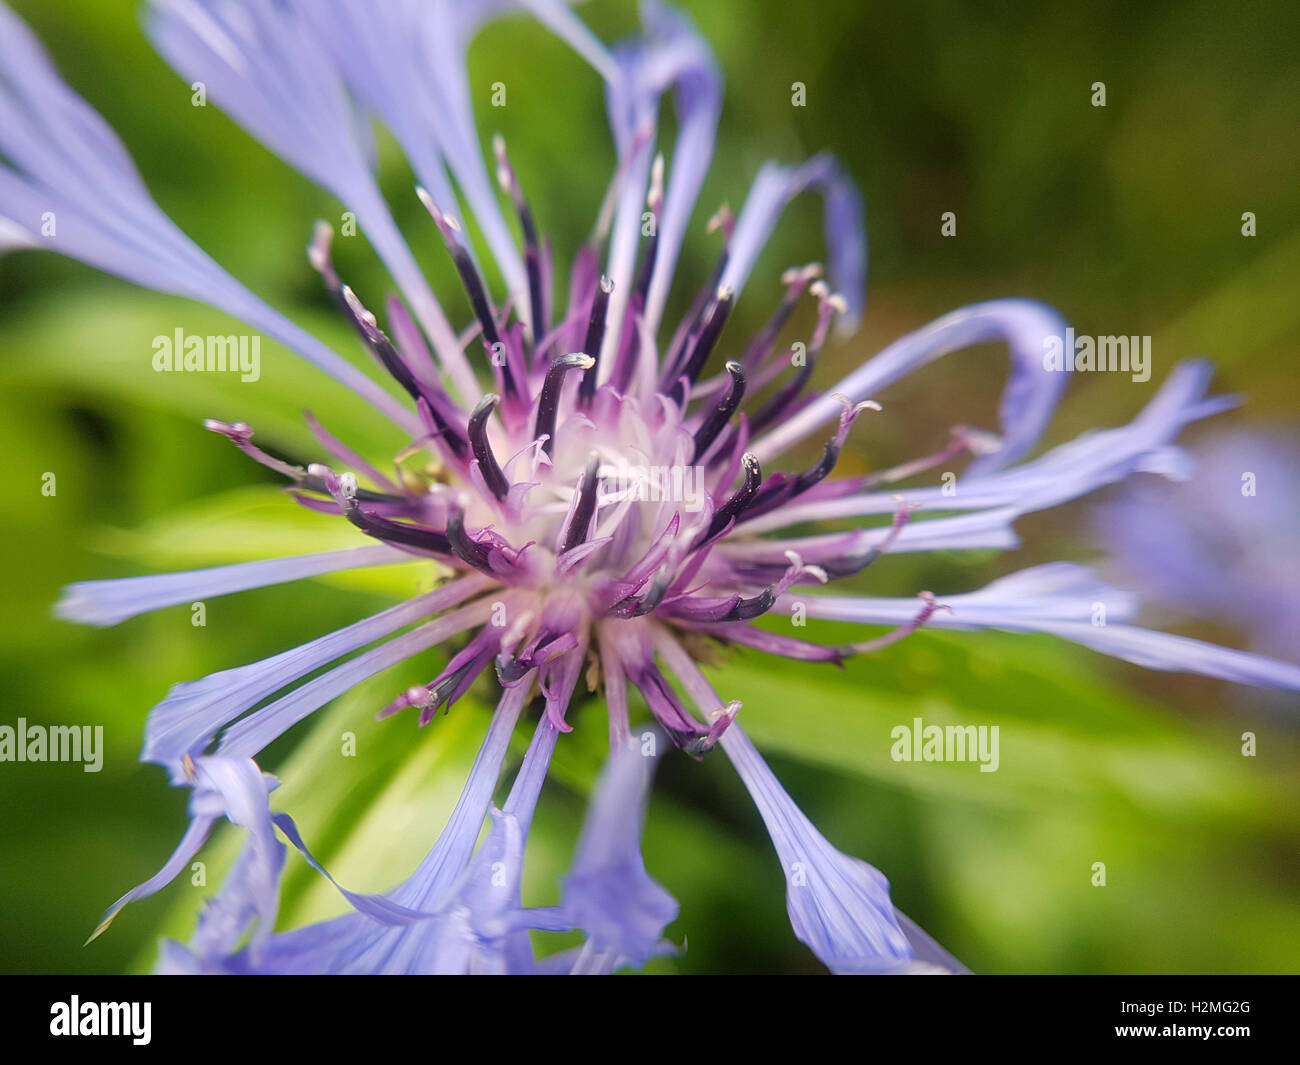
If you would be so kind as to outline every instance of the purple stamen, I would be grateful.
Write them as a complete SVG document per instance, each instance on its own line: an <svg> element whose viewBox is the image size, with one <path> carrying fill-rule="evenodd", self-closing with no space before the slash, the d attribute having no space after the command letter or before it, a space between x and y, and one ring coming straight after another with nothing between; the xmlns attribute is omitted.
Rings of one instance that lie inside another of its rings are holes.
<svg viewBox="0 0 1300 1065"><path fill-rule="evenodd" d="M458 424L450 420L452 405L444 395L439 402L439 397L421 398L417 404L417 410L429 431L430 437L440 442L447 450L451 458L457 462L465 462L469 448L468 441ZM459 410L455 408L455 414L460 415Z"/></svg>
<svg viewBox="0 0 1300 1065"><path fill-rule="evenodd" d="M741 359L743 365L748 369L753 369L768 355L775 343L776 338L797 306L799 299L809 284L821 275L821 264L813 263L801 268L791 268L782 275L782 281L786 286L786 293L765 325L756 333Z"/></svg>
<svg viewBox="0 0 1300 1065"><path fill-rule="evenodd" d="M553 457L556 420L561 387L566 373L573 369L588 371L595 365L595 359L585 353L575 352L555 358L547 372L539 399L533 435L533 439L542 441L541 447L548 457Z"/></svg>
<svg viewBox="0 0 1300 1065"><path fill-rule="evenodd" d="M576 506L571 516L560 550L561 555L575 548L586 541L590 534L590 528L596 509L598 482L599 456L593 452L588 458L579 488Z"/></svg>
<svg viewBox="0 0 1300 1065"><path fill-rule="evenodd" d="M834 313L843 311L844 305L842 298L830 293L823 282L818 281L811 286L820 301L816 326L806 350L804 363L789 382L761 408L752 421L754 433L760 433L773 423L794 413L797 400L810 380L819 354L827 336Z"/></svg>
<svg viewBox="0 0 1300 1065"><path fill-rule="evenodd" d="M686 386L681 379L686 378L688 383L694 383L717 342L734 303L735 291L725 285L717 289L702 326L680 370L664 381L665 386L671 385L669 396L681 406L686 401Z"/></svg>
<svg viewBox="0 0 1300 1065"><path fill-rule="evenodd" d="M729 262L729 240L735 224L725 203L710 220L707 230L711 233L721 229L727 237L708 281L697 293L688 312L675 331L662 364L669 373L665 376L676 377L671 371L676 368L682 359L690 337L697 332L705 314L712 302Z"/></svg>
<svg viewBox="0 0 1300 1065"><path fill-rule="evenodd" d="M481 328L485 346L491 351L500 340L494 313L482 278L468 250L459 240L461 226L453 217L443 214L423 187L416 187L417 195L436 223L467 294L474 314Z"/></svg>
<svg viewBox="0 0 1300 1065"><path fill-rule="evenodd" d="M498 576L491 563L491 548L469 536L464 525L465 514L463 508L455 504L449 511L446 527L446 536L452 553L472 567L491 576Z"/></svg>
<svg viewBox="0 0 1300 1065"><path fill-rule="evenodd" d="M398 547L411 550L417 553L437 556L444 559L453 555L452 546L446 536L436 530L390 520L361 509L358 504L355 477L350 474L337 475L326 467L311 466L309 472L320 478L325 489L338 505L348 521L368 535Z"/></svg>
<svg viewBox="0 0 1300 1065"><path fill-rule="evenodd" d="M522 191L508 156L504 139L499 134L493 137L493 146L497 161L497 176L500 186L510 197L515 207L523 235L525 264L528 280L530 308L534 342L539 342L547 333L540 245L532 211Z"/></svg>
<svg viewBox="0 0 1300 1065"><path fill-rule="evenodd" d="M499 402L499 396L494 393L487 393L477 405L468 422L468 434L471 448L487 487L499 501L505 501L509 491L509 484L494 454L487 436L487 423L493 411Z"/></svg>
<svg viewBox="0 0 1300 1065"><path fill-rule="evenodd" d="M754 500L762 483L762 473L759 461L752 453L746 452L742 458L744 473L744 482L740 488L728 498L714 514L706 532L692 548L697 549L711 540L740 517Z"/></svg>
<svg viewBox="0 0 1300 1065"><path fill-rule="evenodd" d="M614 287L613 281L602 275L593 296L588 324L582 351L598 362L600 349L604 339L609 299ZM579 385L579 406L589 406L595 394L597 373L585 373Z"/></svg>
<svg viewBox="0 0 1300 1065"><path fill-rule="evenodd" d="M639 304L643 308L656 263L658 247L658 231L663 198L663 185L664 159L662 153L658 153L652 165L650 185L647 197L647 208L651 216L652 227L645 247L639 272L634 287L634 292L639 298Z"/></svg>
<svg viewBox="0 0 1300 1065"><path fill-rule="evenodd" d="M717 402L694 435L694 441L692 462L698 462L706 452L738 408L744 396L746 385L746 375L740 363L731 359L724 365L730 379L725 393Z"/></svg>

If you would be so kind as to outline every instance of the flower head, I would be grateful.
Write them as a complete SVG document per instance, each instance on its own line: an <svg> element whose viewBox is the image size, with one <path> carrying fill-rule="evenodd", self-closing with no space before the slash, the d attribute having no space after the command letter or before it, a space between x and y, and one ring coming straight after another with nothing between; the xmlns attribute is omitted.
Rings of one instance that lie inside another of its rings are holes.
<svg viewBox="0 0 1300 1065"><path fill-rule="evenodd" d="M677 904L648 874L638 848L653 749L632 727L628 690L636 689L669 743L698 759L721 747L754 797L785 871L793 931L833 971L961 971L963 967L893 906L883 873L836 850L797 808L736 722L741 706L715 691L692 653L701 638L827 664L879 650L924 626L1047 631L1129 660L1276 687L1300 687L1300 668L1127 625L1132 599L1068 563L1025 570L972 594L897 600L824 594L822 587L862 571L885 553L1016 546L1015 519L1141 472L1173 472L1178 431L1233 401L1206 397L1208 366L1184 363L1131 425L1092 432L1029 461L1067 380L1042 365L1043 340L1064 330L1058 315L1037 303L1001 299L961 309L896 342L828 388L817 365L824 346L861 316L866 254L860 198L833 158L761 168L737 216L723 209L709 222L719 244L711 276L676 323L664 320L677 262L711 156L722 84L711 54L684 17L654 2L643 7L644 35L608 50L562 4L524 3L603 78L617 160L590 238L571 252L567 300L556 296L557 257L503 141L485 151L473 124L462 53L482 22L511 5L152 0L147 29L164 55L268 147L349 205L401 292L386 299L353 290L332 263L330 226L317 226L307 257L363 348L396 389L386 389L252 295L184 237L152 202L114 135L60 79L23 26L2 7L0 217L4 231L33 244L43 210L59 213L59 232L46 245L144 285L205 300L277 338L408 433L411 444L391 474L310 419L320 449L315 462L299 466L261 450L247 424L209 421L206 427L287 480L299 504L353 525L361 547L184 573L72 585L58 609L65 618L104 626L159 607L351 568L420 559L440 578L434 590L279 655L176 687L148 718L143 755L193 791L191 828L165 869L110 909L157 890L181 870L222 815L247 829L246 850L188 946L168 945L162 968L179 971L605 971L661 953ZM388 894L342 892L353 912L321 925L274 933L276 886L287 841L326 877L289 815L274 812L256 757L295 724L362 680L456 638L460 648L422 684L396 693L378 713L430 725L481 677L496 678L501 698L458 806L424 862ZM1012 359L996 434L958 425L935 454L866 476L838 476L837 459L893 381L945 354L988 340L1006 343ZM558 907L527 907L520 888L526 839L546 772L580 682L601 691L609 712L610 756ZM419 177L418 195L465 290L473 320L450 323L379 196L359 118L375 117L393 133ZM755 268L786 203L809 188L825 199L826 265L794 265L775 277ZM752 624L800 606L811 615L889 629L829 647ZM534 696L544 709L502 808L491 805L510 737ZM586 946L547 959L534 956L529 929L581 929ZM955 497L905 482L965 457L972 459ZM735 310L747 288L772 306L753 336L735 336ZM660 98L673 92L679 132L669 154L656 149ZM850 531L792 535L795 526L874 514L887 522ZM788 344L785 326L800 303L816 308L812 332ZM811 465L793 465L783 456L809 438L823 447ZM1100 598L1114 623L1097 630L1087 618ZM493 292L482 263L494 259L505 287Z"/></svg>

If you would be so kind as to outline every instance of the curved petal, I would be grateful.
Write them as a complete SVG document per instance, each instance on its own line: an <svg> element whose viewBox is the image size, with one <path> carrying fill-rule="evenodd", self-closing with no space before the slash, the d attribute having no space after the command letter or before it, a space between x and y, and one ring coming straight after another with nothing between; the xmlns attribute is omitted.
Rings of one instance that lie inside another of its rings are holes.
<svg viewBox="0 0 1300 1065"><path fill-rule="evenodd" d="M840 327L843 332L855 329L864 309L867 248L863 207L859 192L832 155L822 153L795 167L769 163L761 167L735 225L728 262L720 282L739 295L764 245L789 201L809 188L820 188L824 199L824 230L828 253L829 277L835 289L848 305ZM838 405L832 414L839 415Z"/></svg>
<svg viewBox="0 0 1300 1065"><path fill-rule="evenodd" d="M449 930L466 937L470 932L463 922L440 912L446 899L466 870L480 833L517 720L530 692L528 684L505 690L456 807L426 858L404 884L382 896L355 896L345 893L358 912L268 937L255 962L245 954L210 954L198 962L209 971L312 974L428 972L431 953L437 950L436 938ZM449 928L435 928L441 922Z"/></svg>
<svg viewBox="0 0 1300 1065"><path fill-rule="evenodd" d="M833 973L846 974L915 972L928 970L916 962L916 953L902 929L890 899L888 879L868 863L843 854L831 846L793 802L742 730L734 724L722 737L721 744L751 794L769 832L786 877L788 913L795 933Z"/></svg>
<svg viewBox="0 0 1300 1065"><path fill-rule="evenodd" d="M559 909L566 925L587 932L589 950L615 956L615 963L642 967L649 958L675 949L663 939L663 929L677 917L678 903L646 873L640 842L654 758L644 755L639 744L628 742L614 749L590 802L584 828L569 875L565 878L563 898Z"/></svg>
<svg viewBox="0 0 1300 1065"><path fill-rule="evenodd" d="M1050 420L1069 376L1043 367L1044 338L1064 335L1065 323L1053 310L1039 303L1021 300L995 300L959 309L894 342L788 420L754 442L751 449L763 463L770 460L817 429L838 419L843 409L840 394L852 403L875 398L882 389L914 370L958 349L1004 339L1010 348L1012 367L999 407L999 419L1004 445L999 451L977 458L969 472L973 475L1003 466L1031 450Z"/></svg>
<svg viewBox="0 0 1300 1065"><path fill-rule="evenodd" d="M152 895L170 883L184 869L203 844L217 820L223 816L248 830L248 837L231 878L233 885L229 893L225 892L203 934L211 942L222 941L226 950L232 949L250 919L257 917L259 926L255 941L259 945L272 930L278 906L278 878L283 859L284 847L276 840L271 822L267 796L280 782L262 771L250 760L207 756L194 761L184 784L193 788L190 804L191 823L177 848L159 872L121 897L107 911L90 939L102 933L126 904Z"/></svg>
<svg viewBox="0 0 1300 1065"><path fill-rule="evenodd" d="M289 973L389 973L532 972L535 966L519 896L524 843L559 732L548 713L543 715L503 809L492 810L493 830L479 852L470 859L516 721L530 690L528 683L506 689L465 789L448 826L415 874L385 897L344 895L362 910L331 921L272 936L257 957L246 951L231 957L210 956L206 963L219 971ZM578 667L564 669L548 698L568 705L585 653L581 647L570 654Z"/></svg>
<svg viewBox="0 0 1300 1065"><path fill-rule="evenodd" d="M7 232L143 286L207 303L261 330L381 410L409 432L419 433L419 420L379 386L344 359L250 293L188 239L154 203L120 141L100 116L64 83L34 36L7 7L0 3L0 152L10 165L0 165L0 212Z"/></svg>
<svg viewBox="0 0 1300 1065"><path fill-rule="evenodd" d="M209 757L195 760L197 778L220 793L228 819L246 830L244 845L218 896L203 909L192 945L200 952L230 951L242 939L250 924L254 926L248 949L253 958L273 930L279 905L279 880L287 850L276 837L269 806L267 780L252 760Z"/></svg>
<svg viewBox="0 0 1300 1065"><path fill-rule="evenodd" d="M787 882L787 907L795 934L835 973L904 973L937 971L928 963L920 962L891 905L888 881L877 869L832 847L795 804L739 726L733 723L721 735L720 743L754 799L778 853ZM722 702L690 655L673 638L656 639L656 648L700 708ZM936 951L950 962L951 971L966 971L931 941L924 954L934 958Z"/></svg>

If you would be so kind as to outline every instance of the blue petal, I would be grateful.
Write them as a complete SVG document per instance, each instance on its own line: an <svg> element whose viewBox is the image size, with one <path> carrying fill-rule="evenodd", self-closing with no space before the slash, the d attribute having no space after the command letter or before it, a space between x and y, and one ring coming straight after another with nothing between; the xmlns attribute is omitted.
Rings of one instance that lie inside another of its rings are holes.
<svg viewBox="0 0 1300 1065"><path fill-rule="evenodd" d="M991 628L1014 632L1046 632L1151 669L1192 672L1255 686L1300 690L1300 666L1175 635L1152 631L1124 623L1136 615L1136 597L1096 580L1086 568L1068 563L1054 563L1031 568L1000 579L976 592L938 597L953 613L935 613L926 623L927 627L951 629ZM906 623L917 613L917 599L805 596L800 599L810 617L878 625L894 625ZM774 609L788 613L794 600L788 595L779 599Z"/></svg>
<svg viewBox="0 0 1300 1065"><path fill-rule="evenodd" d="M233 950L253 924L249 953L253 957L274 928L279 902L279 881L285 857L285 847L276 837L269 807L267 786L262 773L251 760L208 757L195 761L198 779L220 792L229 821L246 829L244 845L218 896L203 910L191 947L200 954L223 953Z"/></svg>
<svg viewBox="0 0 1300 1065"><path fill-rule="evenodd" d="M609 373L621 331L621 324L632 286L633 270L639 246L649 170L654 147L660 97L676 84L679 132L670 181L672 201L666 200L662 223L668 222L666 234L660 229L660 248L668 251L667 261L655 263L659 287L657 309L661 311L682 237L711 156L722 87L711 52L686 19L660 4L644 6L645 36L620 43L614 54L617 76L607 79L607 109L618 155L617 202L611 235L607 272L614 284L607 314L607 327L601 358L602 373Z"/></svg>
<svg viewBox="0 0 1300 1065"><path fill-rule="evenodd" d="M834 849L806 818L786 792L742 730L734 724L722 735L721 744L747 787L769 831L787 880L787 908L795 934L835 973L880 973L917 971L916 954L890 901L888 881L876 868Z"/></svg>
<svg viewBox="0 0 1300 1065"><path fill-rule="evenodd" d="M361 654L325 673L243 718L229 728L218 745L218 753L232 756L249 757L258 753L292 726L332 699L356 686L363 680L487 621L494 606L490 600L480 599Z"/></svg>
<svg viewBox="0 0 1300 1065"><path fill-rule="evenodd" d="M361 912L270 937L256 965L256 971L307 973L389 973L532 972L536 966L527 934L528 914L522 908L519 894L524 844L558 734L551 716L562 717L577 681L585 655L585 643L552 664L550 683L544 685L549 705L538 726L503 809L493 812L493 829L480 851L470 859L511 735L531 686L526 683L506 689L469 781L449 825L414 875L386 896L393 904L372 916L378 900L363 896ZM245 971L251 963L244 954L223 962L228 971Z"/></svg>
<svg viewBox="0 0 1300 1065"><path fill-rule="evenodd" d="M360 5L325 5L309 0L293 0L293 10L325 46L355 96L394 133L418 178L444 213L458 214L458 200L444 169L449 166L467 199L511 291L518 297L520 313L528 313L524 265L502 214L484 163L469 100L465 58L472 35L493 11L492 5L399 3L386 0Z"/></svg>
<svg viewBox="0 0 1300 1065"><path fill-rule="evenodd" d="M648 34L661 52L679 51L683 58L676 60L676 118L679 131L671 159L658 227L654 270L646 298L645 319L652 334L657 331L672 282L683 239L713 155L723 89L722 75L707 44L685 16L660 3L643 3L642 12Z"/></svg>
<svg viewBox="0 0 1300 1065"><path fill-rule="evenodd" d="M762 461L769 461L817 429L838 419L843 408L840 394L852 402L877 398L881 390L909 373L953 351L996 340L1005 340L1010 348L1012 369L999 406L999 418L1004 444L996 453L977 459L970 469L972 474L1005 465L1024 455L1034 446L1049 422L1069 377L1043 366L1044 337L1064 334L1064 323L1054 311L1042 304L1021 300L995 300L956 310L891 344L794 416L754 442L750 450Z"/></svg>
<svg viewBox="0 0 1300 1065"><path fill-rule="evenodd" d="M210 964L231 972L300 973L316 974L429 972L457 956L464 960L476 941L468 925L465 909L452 907L456 886L465 879L517 720L530 692L526 684L504 691L468 779L450 819L425 859L407 880L383 896L361 896L344 892L357 911L335 919L270 936L254 964L243 952L230 957L209 959ZM296 832L288 837L297 845Z"/></svg>
<svg viewBox="0 0 1300 1065"><path fill-rule="evenodd" d="M305 644L251 664L215 673L199 680L180 683L149 714L141 760L175 766L185 754L195 755L224 726L245 710L290 683L325 664L413 622L455 605L489 585L488 579L475 575L459 580Z"/></svg>
<svg viewBox="0 0 1300 1065"><path fill-rule="evenodd" d="M584 828L570 873L566 878L560 910L568 927L580 928L588 934L590 951L613 954L616 964L643 965L649 958L674 949L663 938L663 929L678 916L677 901L647 874L639 845L654 758L643 755L641 746L631 742L615 748L591 800Z"/></svg>
<svg viewBox="0 0 1300 1065"><path fill-rule="evenodd" d="M380 409L414 434L420 431L418 419L380 387L330 349L252 295L191 242L153 202L122 145L101 117L61 80L39 43L9 9L0 3L0 151L10 166L0 165L0 212L9 244L24 233L34 245L59 252L146 287L206 302L265 332ZM53 215L54 231L40 238L46 213Z"/></svg>
<svg viewBox="0 0 1300 1065"><path fill-rule="evenodd" d="M377 545L235 564L198 570L141 577L81 582L68 585L55 608L56 615L68 620L100 626L110 626L143 613L171 606L344 570L411 561L411 555L385 545Z"/></svg>
<svg viewBox="0 0 1300 1065"><path fill-rule="evenodd" d="M1127 581L1149 598L1191 614L1237 625L1250 633L1252 651L1290 659L1300 653L1300 537L1300 438L1287 432L1223 430L1205 439L1195 451L1195 471L1185 484L1152 478L1136 478L1122 496L1095 508L1093 525Z"/></svg>
<svg viewBox="0 0 1300 1065"><path fill-rule="evenodd" d="M793 198L809 188L820 188L825 201L824 230L828 253L829 278L833 287L846 301L847 311L842 324L847 331L855 328L864 308L867 247L862 202L856 187L832 156L823 153L794 168L769 162L760 169L736 223L727 265L720 283L740 293L760 253L784 209Z"/></svg>
<svg viewBox="0 0 1300 1065"><path fill-rule="evenodd" d="M193 761L186 784L194 789L190 801L190 825L175 851L159 872L118 899L106 912L90 939L102 933L125 905L158 892L180 874L205 841L217 820L224 816L246 829L249 835L232 879L236 887L224 895L213 915L208 934L216 936L220 928L223 936L242 915L245 925L254 917L259 920L258 943L270 933L278 905L278 877L283 858L283 845L276 840L271 823L267 795L279 784L274 778L262 773L252 761L209 756ZM233 939L224 949L233 949Z"/></svg>
<svg viewBox="0 0 1300 1065"><path fill-rule="evenodd" d="M1034 460L1003 470L978 475L973 468L956 481L955 491L934 487L858 494L804 504L796 503L746 524L746 531L758 532L806 521L895 512L901 495L907 503L938 510L964 510L1009 506L1022 514L1053 507L1143 471L1175 478L1187 476L1188 464L1185 454L1172 443L1187 424L1227 409L1237 403L1235 396L1204 397L1213 368L1206 361L1192 360L1177 365L1154 398L1130 424L1112 429L1092 430ZM1025 448L1037 429L1019 434ZM785 426L789 426L818 404L812 405ZM1065 374L1046 375L1064 381ZM1051 414L1045 406L1042 419Z"/></svg>
<svg viewBox="0 0 1300 1065"><path fill-rule="evenodd" d="M218 0L150 0L145 29L159 51L187 81L204 83L211 98L256 138L299 171L337 196L356 216L365 235L396 280L442 359L459 364L456 336L392 218L370 170L353 105L326 49L306 22L283 4L233 3ZM470 402L479 398L476 390L465 399Z"/></svg>

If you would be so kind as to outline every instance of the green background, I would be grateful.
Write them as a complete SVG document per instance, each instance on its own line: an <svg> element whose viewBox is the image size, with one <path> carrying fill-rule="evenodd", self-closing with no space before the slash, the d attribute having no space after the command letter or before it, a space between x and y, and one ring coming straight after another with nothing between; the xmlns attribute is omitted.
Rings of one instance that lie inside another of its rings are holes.
<svg viewBox="0 0 1300 1065"><path fill-rule="evenodd" d="M1080 333L1153 335L1153 381L1102 374L1073 383L1047 442L1131 417L1180 357L1204 353L1221 366L1217 387L1251 396L1219 425L1294 422L1299 233L1300 11L1293 3L1018 5L783 3L688 4L728 79L717 154L682 257L675 307L706 277L717 247L702 223L724 199L737 209L760 162L831 148L863 186L871 251L867 316L859 335L828 352L817 381L825 386L887 342L958 305L995 296L1034 296L1059 307ZM25 252L0 259L0 442L10 459L4 538L3 722L102 723L108 754L99 775L70 764L0 764L0 971L147 971L161 933L185 937L238 839L226 830L208 847L208 888L180 879L82 948L105 905L160 866L185 826L185 795L137 759L145 713L175 683L275 653L381 608L425 576L414 566L294 584L207 602L207 627L194 628L183 605L100 630L55 621L49 609L68 581L192 567L356 543L345 524L295 508L267 475L198 424L204 416L250 422L263 445L299 460L314 458L302 407L380 464L401 445L382 422L268 340L258 384L151 372L151 337L163 332L226 333L235 327L207 308L140 290L56 256ZM925 632L841 671L739 655L714 671L716 684L800 804L838 848L872 861L892 879L895 901L976 971L1295 971L1300 941L1300 804L1293 702L1193 677L1151 674L1045 638ZM119 131L160 205L232 274L362 365L362 356L303 259L313 220L344 210L191 93L143 40L132 4L18 2L67 78ZM385 890L416 864L444 822L487 721L485 684L424 731L405 716L376 724L373 709L437 669L427 655L340 698L267 752L261 763L287 782L277 795L336 878L355 890ZM781 872L756 813L724 757L664 759L645 836L646 864L683 907L669 935L689 948L654 971L821 971L788 929ZM470 54L481 131L502 131L542 228L566 257L589 230L613 162L598 79L564 48L522 19L488 27ZM872 469L940 447L952 423L992 424L1006 356L992 347L951 356L882 394L887 413L858 423L844 468ZM960 592L1033 562L1100 557L1086 533L1086 503L1019 521L1026 547L1014 553L890 557L854 585L867 593ZM571 713L530 841L526 900L553 903L606 742L602 708L589 700ZM1001 768L891 762L889 729L914 718L1001 726ZM765 317L783 267L822 257L817 198L795 204L762 258L727 334L736 345ZM398 221L456 322L468 313L396 149L380 138L381 179ZM282 917L284 927L342 911L340 898L291 854ZM362 293L388 285L362 240L337 240L338 269ZM582 11L606 41L633 28L631 7L601 2ZM1191 623L1180 630L1241 645L1242 633ZM1258 757L1241 757L1240 734L1258 732ZM941 238L938 218L955 210L959 236ZM507 107L487 106L496 80L508 84ZM1241 236L1241 212L1256 212L1258 237ZM356 732L357 757L340 756L342 732ZM1093 82L1106 82L1107 107L1090 106ZM57 497L40 495L43 472L57 473ZM807 85L807 107L790 106L794 81ZM1106 862L1107 887L1091 886L1093 862Z"/></svg>

